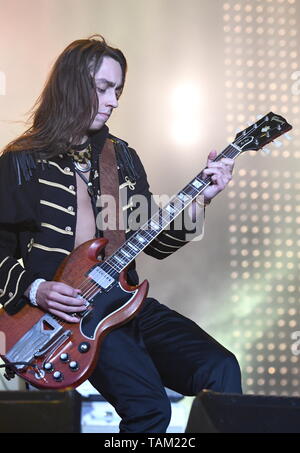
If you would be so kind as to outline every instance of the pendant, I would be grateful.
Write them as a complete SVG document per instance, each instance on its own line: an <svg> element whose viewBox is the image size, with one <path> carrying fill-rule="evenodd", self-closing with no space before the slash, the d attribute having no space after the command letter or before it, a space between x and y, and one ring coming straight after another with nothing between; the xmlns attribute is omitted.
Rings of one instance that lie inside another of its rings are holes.
<svg viewBox="0 0 300 453"><path fill-rule="evenodd" d="M74 162L76 168L81 172L85 173L90 171L91 169L91 161L88 160L84 165L84 166L80 163L77 161Z"/></svg>

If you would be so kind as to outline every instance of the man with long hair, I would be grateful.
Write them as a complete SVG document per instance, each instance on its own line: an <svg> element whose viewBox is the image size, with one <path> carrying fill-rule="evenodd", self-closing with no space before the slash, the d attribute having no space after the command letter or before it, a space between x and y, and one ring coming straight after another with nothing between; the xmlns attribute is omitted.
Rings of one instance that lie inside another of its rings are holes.
<svg viewBox="0 0 300 453"><path fill-rule="evenodd" d="M143 195L150 204L152 198L144 168L136 152L124 141L111 135L106 124L114 109L118 107L118 100L124 88L127 65L123 52L108 45L102 36L97 35L70 43L55 63L44 89L34 108L31 127L5 148L0 160L0 301L8 312L13 314L27 303L37 306L68 323L80 322L80 315L87 307L79 289L53 279L56 271L61 263L74 249L90 239L100 237L105 233L97 220L102 208L99 204L106 182L111 194L127 189L125 198L121 196L115 207L124 212L125 221L135 211L134 196ZM239 366L234 356L192 321L161 304L153 298L146 298L140 312L129 322L112 330L104 339L96 367L90 378L91 383L115 408L121 418L120 431L124 433L143 432L166 432L170 419L170 403L164 387L170 388L185 395L195 395L205 388L220 392L241 393ZM215 162L216 152L210 152L203 177L211 177L212 183L204 190L204 196L191 203L188 213L194 219L202 214L205 206L230 182L234 161L224 158ZM143 251L159 260L167 257L189 241L188 230L183 226L163 231ZM135 232L131 223L116 231L115 239L110 242L110 254L121 243ZM133 262L126 276L131 285L136 285L139 280ZM101 159L108 149L110 158L105 164Z"/></svg>

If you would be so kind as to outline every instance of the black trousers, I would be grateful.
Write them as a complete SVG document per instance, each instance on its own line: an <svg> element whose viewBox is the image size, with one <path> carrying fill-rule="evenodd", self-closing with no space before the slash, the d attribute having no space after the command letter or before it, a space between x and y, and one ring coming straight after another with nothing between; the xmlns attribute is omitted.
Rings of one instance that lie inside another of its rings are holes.
<svg viewBox="0 0 300 453"><path fill-rule="evenodd" d="M183 395L196 396L202 389L209 389L219 392L242 393L240 369L236 357L200 328L197 324L153 299L149 298L145 300L143 309L135 319L109 333L103 341L97 366L90 379L92 384L115 409L121 418L120 433L163 433L167 429L171 414L171 406L165 391L165 386Z"/></svg>

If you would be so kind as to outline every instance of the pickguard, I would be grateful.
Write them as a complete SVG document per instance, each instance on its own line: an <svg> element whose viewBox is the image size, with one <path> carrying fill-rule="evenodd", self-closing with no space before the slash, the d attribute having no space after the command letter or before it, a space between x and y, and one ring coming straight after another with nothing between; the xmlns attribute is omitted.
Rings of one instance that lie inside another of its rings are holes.
<svg viewBox="0 0 300 453"><path fill-rule="evenodd" d="M81 334L90 339L95 339L97 330L109 315L122 309L135 295L138 290L130 292L124 290L119 283L112 287L108 292L103 292L99 294L91 300L92 307L82 319L80 325Z"/></svg>

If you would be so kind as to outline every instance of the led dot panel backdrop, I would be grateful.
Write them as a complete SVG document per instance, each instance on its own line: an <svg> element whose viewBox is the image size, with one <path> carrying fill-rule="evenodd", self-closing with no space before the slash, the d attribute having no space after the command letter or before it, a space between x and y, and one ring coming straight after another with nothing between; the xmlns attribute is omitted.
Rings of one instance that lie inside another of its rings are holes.
<svg viewBox="0 0 300 453"><path fill-rule="evenodd" d="M273 111L288 115L294 126L292 137L280 139L262 154L251 153L254 158L247 161L248 167L242 165L228 192L229 208L231 302L234 315L230 343L239 357L243 368L244 388L247 393L300 396L299 361L298 357L299 319L300 217L300 198L299 143L298 133L299 121L299 97L297 84L299 64L298 22L296 12L296 0L265 0L261 1L227 1L223 3L223 19L226 77L225 86L227 131L231 132L236 124L242 124L249 119L254 122L256 112Z"/></svg>

